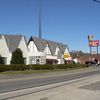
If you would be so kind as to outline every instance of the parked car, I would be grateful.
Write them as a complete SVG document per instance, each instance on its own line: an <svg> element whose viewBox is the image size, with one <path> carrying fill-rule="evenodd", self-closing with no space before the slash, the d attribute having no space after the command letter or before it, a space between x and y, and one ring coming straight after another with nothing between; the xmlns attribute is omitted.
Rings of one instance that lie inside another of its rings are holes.
<svg viewBox="0 0 100 100"><path fill-rule="evenodd" d="M94 61L86 61L85 64L92 65L96 65L98 63Z"/></svg>

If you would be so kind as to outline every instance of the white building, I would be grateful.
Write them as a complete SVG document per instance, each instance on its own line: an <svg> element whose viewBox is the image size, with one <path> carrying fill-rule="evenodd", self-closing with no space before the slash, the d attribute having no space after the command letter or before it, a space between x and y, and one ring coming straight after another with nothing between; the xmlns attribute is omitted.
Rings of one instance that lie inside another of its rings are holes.
<svg viewBox="0 0 100 100"><path fill-rule="evenodd" d="M28 43L29 54L30 58L30 64L64 64L66 59L64 58L64 54L68 54L70 55L69 53L68 46L61 43L59 43L52 41L42 39L34 37L31 37Z"/></svg>
<svg viewBox="0 0 100 100"><path fill-rule="evenodd" d="M5 64L10 64L11 59L12 55L12 52L16 50L18 48L20 48L22 50L24 59L26 64L30 64L28 62L28 50L26 41L24 36L18 35L0 35L0 54L2 58L3 56Z"/></svg>
<svg viewBox="0 0 100 100"><path fill-rule="evenodd" d="M24 60L26 64L64 64L65 62L65 60L69 60L70 58L70 57L68 58L64 57L65 54L70 55L69 53L68 46L61 43L59 43L52 41L42 39L34 37L31 37L28 43L28 45L25 38L25 37L21 35L0 35L0 54L2 58L3 56L5 63L6 64L10 64L11 59L12 55L12 51L13 52L18 48L20 48L23 53Z"/></svg>

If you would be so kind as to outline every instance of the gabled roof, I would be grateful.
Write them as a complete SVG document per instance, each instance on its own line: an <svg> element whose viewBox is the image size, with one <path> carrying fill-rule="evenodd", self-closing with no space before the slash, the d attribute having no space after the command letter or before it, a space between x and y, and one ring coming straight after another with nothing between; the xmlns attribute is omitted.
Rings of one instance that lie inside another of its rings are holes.
<svg viewBox="0 0 100 100"><path fill-rule="evenodd" d="M54 55L57 47L57 43L53 41L48 41L48 44L53 55Z"/></svg>
<svg viewBox="0 0 100 100"><path fill-rule="evenodd" d="M61 43L58 43L58 45L60 49L61 53L63 53L64 54L66 47L67 46Z"/></svg>
<svg viewBox="0 0 100 100"><path fill-rule="evenodd" d="M62 53L63 54L65 51L66 47L67 46L61 43L58 43L53 41L42 39L35 37L31 37L29 41L30 43L30 41L34 41L34 43L35 43L38 50L40 51L44 51L44 50L46 46L47 43L51 51L52 55L55 55L55 53L57 46L59 47L61 52L59 52L60 57Z"/></svg>
<svg viewBox="0 0 100 100"><path fill-rule="evenodd" d="M45 47L46 47L47 41L46 40L35 37L32 37L32 38L36 45L38 50L40 51L44 51Z"/></svg>
<svg viewBox="0 0 100 100"><path fill-rule="evenodd" d="M9 51L12 52L16 50L17 49L22 38L22 35L4 35L5 40L7 44Z"/></svg>
<svg viewBox="0 0 100 100"><path fill-rule="evenodd" d="M57 45L57 43L52 41L47 40L38 38L36 37L31 37L30 41L32 39L36 45L38 50L40 51L44 51L44 50L46 46L46 44L48 44L50 48L52 54L54 55Z"/></svg>

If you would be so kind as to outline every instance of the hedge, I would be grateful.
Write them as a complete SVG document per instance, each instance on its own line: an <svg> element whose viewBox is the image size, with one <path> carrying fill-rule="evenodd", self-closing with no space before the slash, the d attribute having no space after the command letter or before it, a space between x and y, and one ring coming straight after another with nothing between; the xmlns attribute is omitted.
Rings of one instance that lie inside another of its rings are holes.
<svg viewBox="0 0 100 100"><path fill-rule="evenodd" d="M68 69L79 68L83 68L88 67L88 65L82 64L70 64L56 65L25 65L19 64L13 65L15 64L11 65L0 65L0 72L9 71L16 71L20 70L18 71L29 70L48 70L61 69Z"/></svg>

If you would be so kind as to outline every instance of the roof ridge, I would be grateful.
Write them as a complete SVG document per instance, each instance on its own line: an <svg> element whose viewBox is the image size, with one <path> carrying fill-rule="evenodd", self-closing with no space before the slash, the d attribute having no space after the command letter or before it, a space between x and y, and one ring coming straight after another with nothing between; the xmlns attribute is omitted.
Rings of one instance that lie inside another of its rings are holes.
<svg viewBox="0 0 100 100"><path fill-rule="evenodd" d="M39 40L44 40L48 42L51 41L49 42L53 42L58 44L67 45L61 42L54 41L54 40L42 39L35 36L31 36L34 38L41 39Z"/></svg>
<svg viewBox="0 0 100 100"><path fill-rule="evenodd" d="M5 41L7 45L10 52L12 52L16 50L17 49L21 39L22 39L23 36L21 35L3 35L5 39Z"/></svg>

